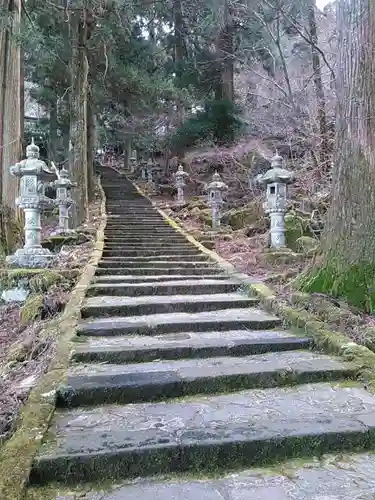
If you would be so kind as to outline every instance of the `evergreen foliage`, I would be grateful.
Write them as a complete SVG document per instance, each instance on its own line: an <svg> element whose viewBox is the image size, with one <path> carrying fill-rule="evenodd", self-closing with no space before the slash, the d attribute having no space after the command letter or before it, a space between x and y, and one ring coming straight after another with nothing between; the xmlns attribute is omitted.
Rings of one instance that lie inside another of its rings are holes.
<svg viewBox="0 0 375 500"><path fill-rule="evenodd" d="M217 101L213 100L206 103L203 111L198 111L195 116L186 120L180 128L176 132L172 140L172 145L178 150L190 148L201 143L210 142L219 145L227 144L231 143L240 132L243 126L239 116L239 111L233 102L225 100Z"/></svg>

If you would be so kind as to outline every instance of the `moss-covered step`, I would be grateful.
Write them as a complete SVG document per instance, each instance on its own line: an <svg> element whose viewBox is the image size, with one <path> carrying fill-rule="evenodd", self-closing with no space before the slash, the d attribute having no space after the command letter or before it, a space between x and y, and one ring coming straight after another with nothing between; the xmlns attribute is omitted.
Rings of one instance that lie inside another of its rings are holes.
<svg viewBox="0 0 375 500"><path fill-rule="evenodd" d="M197 280L206 279L217 281L225 280L229 278L225 273L221 273L216 275L200 275L197 277L196 275L166 274L149 275L145 276L137 275L138 276L130 275L108 275L96 276L93 283L108 283L115 284L128 282L131 283L139 283L141 282L147 284L157 282L189 280L193 279Z"/></svg>
<svg viewBox="0 0 375 500"><path fill-rule="evenodd" d="M89 296L97 296L101 295L114 296L145 296L160 295L204 294L227 293L232 293L239 289L240 285L237 281L229 279L221 280L199 279L189 279L160 282L132 283L125 279L123 283L117 283L96 284L89 287L87 294Z"/></svg>
<svg viewBox="0 0 375 500"><path fill-rule="evenodd" d="M180 250L171 248L171 249L162 248L158 250L152 248L139 250L133 249L129 249L123 246L118 248L105 248L103 251L103 257L111 257L115 256L124 257L147 257L174 256L178 255L180 257L186 256L191 257L200 256L203 254L196 249L188 249Z"/></svg>
<svg viewBox="0 0 375 500"><path fill-rule="evenodd" d="M129 245L134 244L139 244L141 243L146 244L152 242L159 245L165 243L180 245L187 244L192 245L186 238L181 238L180 234L175 232L167 234L164 233L162 234L155 232L151 229L144 234L138 234L133 231L124 229L120 229L113 232L105 230L106 238L117 238L117 239L121 236L122 243L127 242Z"/></svg>
<svg viewBox="0 0 375 500"><path fill-rule="evenodd" d="M208 261L193 261L195 260L185 261L182 256L179 260L171 262L169 260L155 259L150 260L136 261L122 260L121 257L117 259L114 255L113 257L105 257L99 262L99 267L103 267L107 268L112 267L119 267L123 266L129 268L140 268L138 267L147 268L152 267L159 268L169 268L172 264L176 269L176 267L185 268L191 268L191 267L203 269L208 268L212 268L216 263Z"/></svg>
<svg viewBox="0 0 375 500"><path fill-rule="evenodd" d="M271 330L236 330L221 332L182 332L145 338L141 336L86 338L84 345L77 345L72 355L72 362L120 363L133 363L146 362L163 359L165 360L205 358L225 356L242 356L303 349L309 349L312 345L311 339L304 337L300 338L283 331Z"/></svg>
<svg viewBox="0 0 375 500"><path fill-rule="evenodd" d="M161 216L156 212L152 210L152 212L148 213L140 211L136 213L132 216L125 214L120 214L123 216L108 220L107 225L110 226L115 226L124 224L128 225L137 224L142 225L146 225L156 223L163 225L165 222Z"/></svg>
<svg viewBox="0 0 375 500"><path fill-rule="evenodd" d="M130 256L116 255L116 260L123 262L137 262L139 263L156 260L159 261L167 260L171 262L181 261L182 260L186 262L193 262L197 261L202 262L208 262L212 261L209 256L204 254L191 255L183 256L170 254L172 255L158 255L157 257L149 256ZM111 249L105 246L105 250L109 250ZM108 257L109 259L114 257ZM103 258L106 259L106 257Z"/></svg>
<svg viewBox="0 0 375 500"><path fill-rule="evenodd" d="M141 479L111 484L107 481L94 485L84 485L73 489L67 486L58 485L30 488L27 500L161 500L348 500L349 496L354 500L373 500L375 491L374 487L375 465L374 455L370 453L325 455L317 459L294 459L265 468L250 469L239 472L230 472L219 477L215 474L201 478L186 477L180 478L172 477L161 479Z"/></svg>
<svg viewBox="0 0 375 500"><path fill-rule="evenodd" d="M144 276L158 274L169 274L192 275L198 276L203 275L209 275L222 274L223 272L220 268L210 267L205 268L189 267L183 268L176 266L172 266L168 268L155 267L151 268L143 267L140 263L140 266L136 268L128 268L124 266L113 267L109 268L109 267L104 268L100 267L96 270L96 275L117 274L126 275L137 275Z"/></svg>
<svg viewBox="0 0 375 500"><path fill-rule="evenodd" d="M191 242L190 244L186 239L175 239L172 235L161 238L152 237L146 238L141 238L137 237L133 238L134 237L128 236L124 237L123 241L119 243L115 243L111 242L112 245L117 244L117 246L121 245L132 246L141 246L154 245L159 247L162 245L170 246L173 245L179 247L187 245L192 248Z"/></svg>
<svg viewBox="0 0 375 500"><path fill-rule="evenodd" d="M266 313L259 309L254 308L227 309L216 311L208 311L197 313L184 313L160 314L141 316L118 317L116 316L83 321L77 326L77 335L99 336L140 335L151 336L184 331L189 331L193 332L202 331L223 331L247 328L250 330L262 330L276 328L281 325L281 320L275 316Z"/></svg>
<svg viewBox="0 0 375 500"><path fill-rule="evenodd" d="M44 484L54 480L69 483L109 478L113 479L157 475L172 472L196 472L225 470L229 468L259 465L293 457L310 457L329 452L337 452L372 448L375 443L375 397L364 389L353 387L334 387L330 382L289 387L242 391L238 393L216 396L196 396L185 401L162 403L150 403L96 407L89 409L80 408L56 413L51 431L53 437L51 443L47 441L34 462L30 480L31 484Z"/></svg>
<svg viewBox="0 0 375 500"><path fill-rule="evenodd" d="M190 243L186 241L185 243L180 243L176 244L172 239L163 243L156 243L158 242L153 243L152 241L146 243L140 242L132 242L134 243L124 242L121 246L121 248L132 250L140 250L140 251L149 249L156 250L161 250L166 249L179 251L180 250L196 250L196 248Z"/></svg>
<svg viewBox="0 0 375 500"><path fill-rule="evenodd" d="M153 234L161 237L172 238L177 234L175 230L159 232L158 229L162 228L157 226L156 227L152 225L153 226L134 226L138 228L136 229L130 228L127 226L115 228L106 228L105 233L106 237L114 237L139 236L145 236Z"/></svg>
<svg viewBox="0 0 375 500"><path fill-rule="evenodd" d="M126 221L116 224L118 225L107 226L105 232L114 232L126 230L131 232L133 230L146 229L153 230L157 228L162 229L168 227L165 221L152 221L148 222L142 221L140 216L140 220L132 222Z"/></svg>
<svg viewBox="0 0 375 500"><path fill-rule="evenodd" d="M120 242L116 241L108 241L105 243L106 247L110 247L114 250L126 249L130 251L134 250L139 251L145 251L150 250L159 252L164 249L170 254L175 248L177 254L181 251L188 251L195 252L195 254L199 252L199 249L190 243L186 241L182 243L176 243L173 241L173 237L168 237L164 244L163 242L156 242L154 245L152 241L146 243L144 242L134 242L130 243L125 240Z"/></svg>
<svg viewBox="0 0 375 500"><path fill-rule="evenodd" d="M110 316L135 316L182 312L189 313L194 313L204 311L217 311L223 309L246 307L252 307L260 302L257 298L247 296L240 293L217 293L219 294L183 295L172 295L129 297L121 297L101 296L88 298L81 309L81 314L82 318Z"/></svg>
<svg viewBox="0 0 375 500"><path fill-rule="evenodd" d="M124 365L116 364L103 364L73 365L69 370L67 382L57 392L57 407L73 407L106 404L125 404L152 401L159 401L200 394L210 394L231 392L247 389L276 387L314 382L338 380L350 377L355 378L358 370L349 364L339 362L330 357L306 351L285 351L238 357L214 357L203 359L168 360Z"/></svg>

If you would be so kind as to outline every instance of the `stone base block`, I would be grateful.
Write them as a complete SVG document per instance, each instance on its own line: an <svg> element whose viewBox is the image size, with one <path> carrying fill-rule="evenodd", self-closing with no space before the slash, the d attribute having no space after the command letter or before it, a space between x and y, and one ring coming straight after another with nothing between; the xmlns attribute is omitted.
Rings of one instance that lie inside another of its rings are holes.
<svg viewBox="0 0 375 500"><path fill-rule="evenodd" d="M39 248L26 248L19 249L12 255L6 257L6 262L10 267L27 268L42 268L51 267L56 256L47 249L41 247Z"/></svg>
<svg viewBox="0 0 375 500"><path fill-rule="evenodd" d="M72 236L76 235L76 231L71 229L65 230L58 229L50 234L52 235L50 236L59 236L63 237L68 236Z"/></svg>

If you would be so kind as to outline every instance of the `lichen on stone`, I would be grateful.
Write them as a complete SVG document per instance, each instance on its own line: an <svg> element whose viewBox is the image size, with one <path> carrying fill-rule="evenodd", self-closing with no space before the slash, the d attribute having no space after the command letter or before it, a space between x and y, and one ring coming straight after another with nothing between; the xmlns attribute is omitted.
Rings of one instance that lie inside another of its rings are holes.
<svg viewBox="0 0 375 500"><path fill-rule="evenodd" d="M44 295L40 294L33 294L28 297L26 301L22 307L20 313L20 319L22 324L25 325L30 324L40 319L41 319L41 315L44 307Z"/></svg>

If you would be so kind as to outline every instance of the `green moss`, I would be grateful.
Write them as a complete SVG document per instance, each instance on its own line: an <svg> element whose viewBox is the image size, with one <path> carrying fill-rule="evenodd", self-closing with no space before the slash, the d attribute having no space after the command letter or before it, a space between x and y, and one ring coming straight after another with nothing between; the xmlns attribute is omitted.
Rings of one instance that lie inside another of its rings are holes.
<svg viewBox="0 0 375 500"><path fill-rule="evenodd" d="M269 264L280 264L282 265L289 264L303 260L303 256L294 252L287 248L284 249L264 251L259 257L262 262Z"/></svg>
<svg viewBox="0 0 375 500"><path fill-rule="evenodd" d="M304 236L312 236L310 225L308 220L299 215L294 212L289 212L285 217L285 230L286 246L294 251L298 251L297 240Z"/></svg>
<svg viewBox="0 0 375 500"><path fill-rule="evenodd" d="M21 282L31 293L44 293L54 285L64 282L68 284L74 282L75 273L63 273L46 269L32 269L21 268L17 269L12 269L4 271L0 277L0 290L8 289L16 286Z"/></svg>
<svg viewBox="0 0 375 500"><path fill-rule="evenodd" d="M306 255L313 255L319 250L320 246L320 241L315 238L308 236L300 236L296 241L296 247L297 251L302 253Z"/></svg>
<svg viewBox="0 0 375 500"><path fill-rule="evenodd" d="M30 324L37 320L41 319L41 315L44 305L44 297L41 293L36 295L30 295L24 304L21 309L20 314L21 323L24 325Z"/></svg>
<svg viewBox="0 0 375 500"><path fill-rule="evenodd" d="M23 220L17 218L15 212L7 207L9 212L6 218L5 231L5 240L2 246L2 251L5 254L10 254L16 250L22 243L23 235L24 231L23 226Z"/></svg>
<svg viewBox="0 0 375 500"><path fill-rule="evenodd" d="M256 223L260 218L264 217L264 214L262 210L259 202L254 201L243 207L236 209L230 210L223 214L222 219L223 224L226 224L230 226L235 230L241 229L249 225Z"/></svg>
<svg viewBox="0 0 375 500"><path fill-rule="evenodd" d="M300 290L307 292L317 292L324 293L330 296L340 298L345 300L350 304L368 313L375 312L375 264L362 263L350 266L329 265L329 263L319 268L314 268L304 275L297 281L297 285Z"/></svg>

